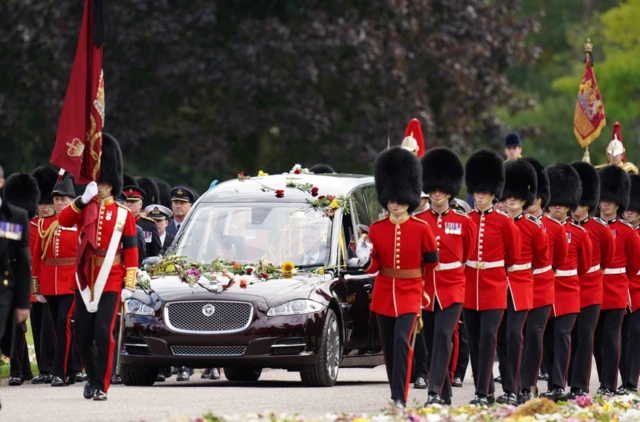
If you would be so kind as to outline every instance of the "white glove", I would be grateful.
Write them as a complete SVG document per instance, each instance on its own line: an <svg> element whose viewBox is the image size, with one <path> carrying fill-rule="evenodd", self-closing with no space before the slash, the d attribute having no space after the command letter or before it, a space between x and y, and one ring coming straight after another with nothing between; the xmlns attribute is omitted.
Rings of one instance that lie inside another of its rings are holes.
<svg viewBox="0 0 640 422"><path fill-rule="evenodd" d="M37 295L36 296L36 300L41 303L47 303L47 301L45 297L43 295L39 294Z"/></svg>
<svg viewBox="0 0 640 422"><path fill-rule="evenodd" d="M132 290L125 288L121 291L121 301L123 302L128 299L130 299L133 295L134 292Z"/></svg>
<svg viewBox="0 0 640 422"><path fill-rule="evenodd" d="M368 262L373 248L372 244L368 238L361 238L357 245L356 249L356 253L358 257L358 265L363 266Z"/></svg>
<svg viewBox="0 0 640 422"><path fill-rule="evenodd" d="M98 189L97 184L94 180L87 185L83 194L81 197L81 201L85 204L88 204L98 193Z"/></svg>

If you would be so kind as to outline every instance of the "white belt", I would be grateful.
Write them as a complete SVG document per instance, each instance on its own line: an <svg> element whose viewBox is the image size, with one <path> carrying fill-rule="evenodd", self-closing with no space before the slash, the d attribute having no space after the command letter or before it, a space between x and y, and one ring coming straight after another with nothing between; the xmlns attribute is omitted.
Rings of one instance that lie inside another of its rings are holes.
<svg viewBox="0 0 640 422"><path fill-rule="evenodd" d="M546 272L552 270L552 266L550 265L542 268L538 268L533 270L533 275L538 275Z"/></svg>
<svg viewBox="0 0 640 422"><path fill-rule="evenodd" d="M604 268L603 274L606 275L622 274L626 273L626 268L606 268L605 270Z"/></svg>
<svg viewBox="0 0 640 422"><path fill-rule="evenodd" d="M555 273L556 277L566 277L573 276L578 274L577 269L572 269L574 270L555 270L557 271Z"/></svg>
<svg viewBox="0 0 640 422"><path fill-rule="evenodd" d="M500 261L489 262L467 261L466 264L468 266L475 269L488 269L495 268L504 267L504 260L500 260Z"/></svg>
<svg viewBox="0 0 640 422"><path fill-rule="evenodd" d="M599 270L600 270L600 264L593 266L586 272L589 273L593 273Z"/></svg>
<svg viewBox="0 0 640 422"><path fill-rule="evenodd" d="M448 263L441 263L434 269L437 271L450 270L462 267L462 263L458 261L454 262Z"/></svg>
<svg viewBox="0 0 640 422"><path fill-rule="evenodd" d="M527 270L532 268L532 264L531 263L527 263L525 264L514 264L513 266L509 267L508 266L508 271L511 272Z"/></svg>

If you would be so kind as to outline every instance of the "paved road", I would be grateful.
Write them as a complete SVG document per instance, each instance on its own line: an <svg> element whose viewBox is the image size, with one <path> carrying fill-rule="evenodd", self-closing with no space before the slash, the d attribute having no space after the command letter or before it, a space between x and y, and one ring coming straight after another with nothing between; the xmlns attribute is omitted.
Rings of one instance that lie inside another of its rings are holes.
<svg viewBox="0 0 640 422"><path fill-rule="evenodd" d="M165 383L159 383L152 387L127 387L119 385L110 388L108 402L95 402L83 399L81 385L60 388L38 385L34 386L26 384L19 387L0 386L0 395L2 402L0 421L75 421L145 421L150 422L163 421L178 415L194 418L210 411L220 415L234 415L267 411L298 413L307 416L320 416L328 413L351 412L374 413L388 404L389 389L383 367L374 369L344 369L340 372L338 384L332 388L306 388L299 383L299 374L278 370L265 371L257 384L249 386L222 380L215 381L199 379L199 373L195 374L188 383L177 383L174 376ZM454 389L454 404L466 403L474 396L470 373L463 387ZM425 390L411 390L409 401L417 405L425 402L427 394ZM598 386L596 376L592 376L591 389L595 392ZM540 381L539 388L546 392L544 383Z"/></svg>

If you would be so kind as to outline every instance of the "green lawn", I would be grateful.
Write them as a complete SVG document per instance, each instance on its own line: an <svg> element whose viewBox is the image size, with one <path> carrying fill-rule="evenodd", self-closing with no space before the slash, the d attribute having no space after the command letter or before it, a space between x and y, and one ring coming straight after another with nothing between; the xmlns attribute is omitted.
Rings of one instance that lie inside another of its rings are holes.
<svg viewBox="0 0 640 422"><path fill-rule="evenodd" d="M4 360L0 360L0 378L9 378L9 363L7 358L6 363ZM33 345L33 337L30 320L27 320L27 331L25 336L28 345ZM34 376L39 373L35 362L31 363L32 372Z"/></svg>

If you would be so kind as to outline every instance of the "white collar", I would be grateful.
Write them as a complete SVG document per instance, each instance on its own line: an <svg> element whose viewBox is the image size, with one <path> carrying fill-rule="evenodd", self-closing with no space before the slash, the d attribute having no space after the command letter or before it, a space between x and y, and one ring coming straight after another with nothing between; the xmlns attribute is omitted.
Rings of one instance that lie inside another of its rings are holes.
<svg viewBox="0 0 640 422"><path fill-rule="evenodd" d="M167 232L165 231L163 235L160 236L160 242L162 246L164 243L164 241L166 237Z"/></svg>

